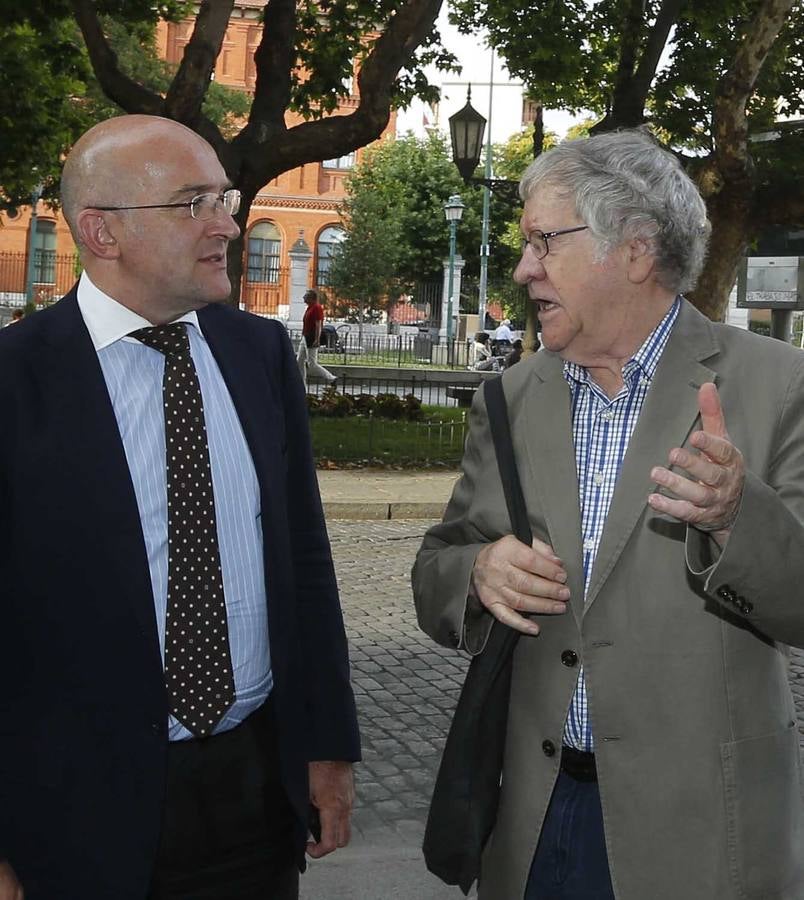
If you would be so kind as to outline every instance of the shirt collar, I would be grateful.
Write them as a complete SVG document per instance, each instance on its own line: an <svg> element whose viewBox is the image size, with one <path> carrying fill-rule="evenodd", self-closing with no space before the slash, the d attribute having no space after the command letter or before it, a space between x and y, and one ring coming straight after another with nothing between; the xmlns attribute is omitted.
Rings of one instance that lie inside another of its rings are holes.
<svg viewBox="0 0 804 900"><path fill-rule="evenodd" d="M99 289L91 280L87 273L83 272L80 278L77 293L77 301L82 317L91 337L95 350L99 351L122 339L135 340L127 337L131 332L144 327L152 327L153 323L123 305ZM194 326L201 334L196 311L190 311L177 318L174 322L185 322Z"/></svg>
<svg viewBox="0 0 804 900"><path fill-rule="evenodd" d="M646 379L651 382L654 376L660 359L678 315L681 307L681 297L677 296L674 302L664 317L639 348L623 367L622 371L624 381L628 382L637 371ZM570 361L565 361L563 369L565 379L569 382L573 381L583 384L590 383L591 377L586 368Z"/></svg>

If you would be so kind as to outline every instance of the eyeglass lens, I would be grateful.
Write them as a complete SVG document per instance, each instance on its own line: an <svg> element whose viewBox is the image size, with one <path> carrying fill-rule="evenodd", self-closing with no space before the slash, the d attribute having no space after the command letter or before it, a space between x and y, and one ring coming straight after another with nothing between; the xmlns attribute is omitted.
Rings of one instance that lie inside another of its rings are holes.
<svg viewBox="0 0 804 900"><path fill-rule="evenodd" d="M190 207L191 215L198 220L207 220L213 217L221 208L229 215L234 215L238 212L240 204L240 192L235 189L230 189L221 194L209 193L200 194L192 199Z"/></svg>
<svg viewBox="0 0 804 900"><path fill-rule="evenodd" d="M523 254L529 244L537 259L541 259L548 254L548 246L547 241L542 232L538 231L533 231L527 238L523 239L523 244L522 248Z"/></svg>

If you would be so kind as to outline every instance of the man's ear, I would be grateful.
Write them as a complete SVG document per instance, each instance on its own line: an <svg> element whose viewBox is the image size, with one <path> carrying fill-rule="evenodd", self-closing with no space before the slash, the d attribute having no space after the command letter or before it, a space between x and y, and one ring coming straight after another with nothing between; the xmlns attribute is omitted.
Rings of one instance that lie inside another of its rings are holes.
<svg viewBox="0 0 804 900"><path fill-rule="evenodd" d="M627 244L628 256L628 278L631 283L638 284L644 283L653 273L656 261L652 245L646 240L639 238L634 238Z"/></svg>
<svg viewBox="0 0 804 900"><path fill-rule="evenodd" d="M112 233L104 215L100 212L91 208L82 210L79 214L76 222L78 234L84 247L95 256L102 259L116 259L119 255L119 246L117 240Z"/></svg>

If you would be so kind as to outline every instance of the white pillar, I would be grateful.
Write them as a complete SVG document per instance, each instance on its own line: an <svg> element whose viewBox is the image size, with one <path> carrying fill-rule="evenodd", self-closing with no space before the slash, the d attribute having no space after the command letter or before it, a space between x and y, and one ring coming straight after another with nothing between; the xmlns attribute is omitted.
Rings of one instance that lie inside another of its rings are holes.
<svg viewBox="0 0 804 900"><path fill-rule="evenodd" d="M309 289L309 268L313 253L304 239L304 233L302 228L299 232L299 237L290 249L289 297L290 303L286 325L289 330L301 330L306 305L303 300L304 293Z"/></svg>
<svg viewBox="0 0 804 900"><path fill-rule="evenodd" d="M459 312L462 271L465 265L465 261L462 256L456 254L453 263L453 307L452 311L453 321L452 334L456 338L458 333L457 325ZM447 321L449 305L449 258L443 261L443 278L442 301L439 334L442 339L446 339L447 333Z"/></svg>

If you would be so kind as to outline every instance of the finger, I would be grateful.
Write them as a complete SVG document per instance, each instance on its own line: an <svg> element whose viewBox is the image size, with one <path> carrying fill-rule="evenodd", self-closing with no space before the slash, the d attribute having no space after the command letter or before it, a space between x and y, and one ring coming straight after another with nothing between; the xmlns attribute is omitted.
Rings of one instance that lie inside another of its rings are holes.
<svg viewBox="0 0 804 900"><path fill-rule="evenodd" d="M691 435L690 442L695 448L703 452L713 461L721 465L730 465L734 462L737 452L733 444L726 438L720 437L704 431L697 431Z"/></svg>
<svg viewBox="0 0 804 900"><path fill-rule="evenodd" d="M500 602L517 612L525 614L559 614L564 612L570 596L568 589L563 588L561 595L557 597L553 594L547 595L536 595L514 591L509 588L503 588L490 600L491 604Z"/></svg>
<svg viewBox="0 0 804 900"><path fill-rule="evenodd" d="M671 465L679 467L684 470L690 477L713 487L718 487L723 484L727 476L726 469L721 465L712 461L706 456L699 453L694 453L682 448L675 448L670 453L668 458Z"/></svg>
<svg viewBox="0 0 804 900"><path fill-rule="evenodd" d="M320 858L332 852L339 846L338 841L338 815L331 810L325 809L320 809L321 834L319 842L311 841L307 843L307 852L313 858Z"/></svg>
<svg viewBox="0 0 804 900"><path fill-rule="evenodd" d="M685 500L674 499L661 494L653 493L648 496L648 504L656 511L693 525L699 524L705 521L705 511L699 507Z"/></svg>
<svg viewBox="0 0 804 900"><path fill-rule="evenodd" d="M555 562L561 564L561 560L555 553L550 545L534 537L532 541L532 549Z"/></svg>
<svg viewBox="0 0 804 900"><path fill-rule="evenodd" d="M717 388L714 383L705 383L699 388L698 399L703 431L724 438L728 438L728 432Z"/></svg>
<svg viewBox="0 0 804 900"><path fill-rule="evenodd" d="M710 506L716 501L717 497L715 489L705 484L695 481L673 472L663 467L655 467L651 471L651 479L663 487L667 488L680 499L702 508Z"/></svg>
<svg viewBox="0 0 804 900"><path fill-rule="evenodd" d="M512 609L502 602L496 602L488 607L490 613L500 622L526 635L535 636L541 632L538 624L513 611Z"/></svg>

